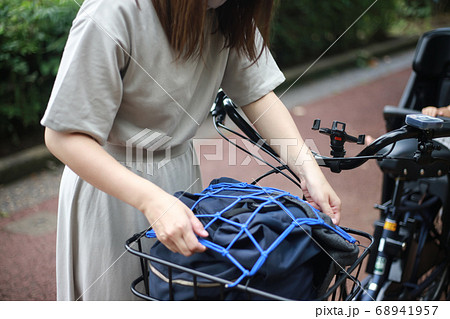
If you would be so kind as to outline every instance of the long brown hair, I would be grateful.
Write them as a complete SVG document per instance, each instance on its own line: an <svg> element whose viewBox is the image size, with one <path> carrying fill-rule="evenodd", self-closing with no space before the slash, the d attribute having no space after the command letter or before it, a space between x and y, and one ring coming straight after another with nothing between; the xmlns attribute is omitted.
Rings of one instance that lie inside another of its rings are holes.
<svg viewBox="0 0 450 319"><path fill-rule="evenodd" d="M260 57L265 47L269 45L270 24L275 0L228 0L222 5L214 10L215 19L212 31L222 33L225 39L224 47L236 49L239 54L245 54L253 63ZM170 43L178 54L178 58L188 59L201 56L204 43L204 34L207 21L207 0L152 0L154 6L160 21ZM259 48L255 45L255 36L256 28L258 28L263 38L263 46Z"/></svg>

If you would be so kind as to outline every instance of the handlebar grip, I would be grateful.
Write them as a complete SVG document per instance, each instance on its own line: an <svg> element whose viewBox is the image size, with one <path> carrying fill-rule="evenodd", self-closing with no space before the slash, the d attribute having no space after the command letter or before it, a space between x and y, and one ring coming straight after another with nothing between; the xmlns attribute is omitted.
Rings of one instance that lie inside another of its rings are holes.
<svg viewBox="0 0 450 319"><path fill-rule="evenodd" d="M211 114L215 120L216 124L222 124L223 126L226 116L226 112L224 106L223 99L224 101L225 93L221 90L219 90L214 103L212 107L211 108Z"/></svg>

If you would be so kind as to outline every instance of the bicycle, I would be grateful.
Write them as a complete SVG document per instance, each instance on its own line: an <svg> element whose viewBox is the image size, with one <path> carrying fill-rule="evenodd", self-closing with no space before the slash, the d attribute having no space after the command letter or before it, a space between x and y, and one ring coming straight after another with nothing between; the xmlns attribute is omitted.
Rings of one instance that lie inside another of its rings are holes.
<svg viewBox="0 0 450 319"><path fill-rule="evenodd" d="M315 121L312 128L330 136L331 157L313 153L320 166L329 168L334 173L357 168L369 160L376 160L383 173L382 204L374 206L380 210L380 218L375 224L373 236L344 227L348 232L369 240L369 244L361 246L361 253L357 261L346 270L342 270L336 274L336 281L324 295L320 296L316 300L450 300L450 237L449 186L450 150L432 139L450 136L450 120L413 116L425 105L448 105L450 81L447 70L449 62L445 52L450 51L450 27L426 33L419 41L413 64L413 72L398 107L386 107L384 113L388 132L381 136L355 156L346 158L345 142L364 144L364 134L357 137L346 134L346 123L335 121L331 128L320 128L320 120ZM233 142L220 131L223 129L251 142L278 162L279 166L272 165L258 157L260 161L264 162L272 168L252 183L257 183L262 179L273 174L281 174L299 187L298 181L286 165L281 162L277 154L239 114L235 105L223 92L219 92L211 112L216 129L222 137L251 156L256 156ZM141 259L142 275L133 282L131 291L144 299L153 300L148 290L149 262L162 263L169 269L183 271L192 275L194 283L200 277L219 284L223 292L232 282L152 257L142 251L140 243L143 233L134 236L127 241L126 248ZM233 288L251 295L276 300L287 299L240 284ZM359 273L362 262L370 252L366 268L367 276L359 282ZM243 133L239 133L228 128L224 123L226 117L230 118ZM449 49L440 51L440 58L435 58L435 48L441 46ZM141 292L136 289L138 282L144 282L146 292ZM139 249L135 250L130 245L138 242ZM169 278L169 286L173 284Z"/></svg>
<svg viewBox="0 0 450 319"><path fill-rule="evenodd" d="M338 173L344 170L355 169L369 160L377 160L382 171L396 182L390 193L391 197L381 205L375 205L381 212L380 220L375 223L374 237L376 242L372 247L366 271L370 274L362 282L362 288L353 300L437 300L450 298L450 217L443 203L448 192L440 190L444 195L438 196L435 188L443 178L447 181L450 167L450 151L444 146L432 139L450 136L450 121L421 115L417 111L391 107L387 106L384 111L386 120L397 122L401 119L405 119L406 125L384 134L362 150L359 154L353 157L344 157L346 153L344 146L346 142L364 144L365 135L356 137L346 134L346 124L338 121L333 122L332 128L320 128L320 119L314 122L313 129L330 136L331 158L314 153L316 159L320 165ZM241 130L266 152L276 155L261 139L248 123L237 113L235 107L229 102L224 104L227 112ZM440 219L438 226L434 224L435 219ZM383 197L389 197L386 192Z"/></svg>
<svg viewBox="0 0 450 319"><path fill-rule="evenodd" d="M180 296L188 295L190 300L201 300L208 299L230 300L230 295L238 300L303 300L287 297L261 288L251 279L258 280L262 278L253 275L248 277L246 282L235 281L191 267L178 263L180 259L176 257L176 261L153 255L147 251L143 251L143 242L148 237L154 236L151 230L144 230L128 239L125 244L126 250L140 259L142 273L131 285L131 291L137 296L145 300L179 300ZM373 235L352 228L332 226L351 236L357 250L357 256L350 264L342 265L333 258L327 259L334 271L328 281L326 280L324 292L314 297L313 300L352 300L360 293L362 286L358 279L361 269L363 260L365 260L374 242ZM265 143L261 139L257 132L251 129L250 125L236 112L236 108L232 101L220 90L211 111L213 122L218 133L229 142L234 144L238 148L252 156L257 156L236 144L223 134L221 130L227 130L257 145L279 163L278 167L263 160L271 169L248 185L257 185L260 180L274 174L280 174L300 187L298 177L285 165L281 161L277 154ZM243 131L251 137L245 136L227 127L224 122L227 115L240 127L245 127ZM163 294L154 291L151 278L164 281ZM208 248L215 248L216 243L205 243ZM280 196L267 193L264 197L269 198ZM259 207L258 202L251 202L250 206ZM204 288L210 289L214 287L214 292L208 291L204 292ZM288 284L301 286L302 282ZM142 282L144 287L138 287ZM211 292L214 297L208 296ZM137 248L133 247L137 243ZM230 267L234 266L230 262Z"/></svg>

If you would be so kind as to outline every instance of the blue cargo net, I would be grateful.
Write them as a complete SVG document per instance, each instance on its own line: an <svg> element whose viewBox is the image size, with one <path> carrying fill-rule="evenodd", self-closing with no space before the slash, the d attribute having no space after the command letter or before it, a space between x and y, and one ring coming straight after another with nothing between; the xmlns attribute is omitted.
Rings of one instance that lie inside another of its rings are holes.
<svg viewBox="0 0 450 319"><path fill-rule="evenodd" d="M198 219L205 219L203 223L206 230L210 228L216 223L223 222L234 226L239 230L236 236L224 247L204 238L199 238L199 242L208 248L217 252L229 259L242 273L240 277L232 283L229 287L237 286L244 278L252 276L259 270L266 260L271 252L296 228L304 225L313 226L321 226L331 230L352 244L356 242L355 239L338 226L332 226L325 222L319 214L320 211L315 208L305 201L287 192L275 188L263 187L245 183L224 183L211 184L200 193L193 194L199 198L190 208L195 212L195 208L204 200L214 198L231 200L230 204L219 211L207 213L195 213ZM268 248L263 249L249 230L249 225L257 214L262 213L261 210L268 206L273 207L274 205L278 206L283 212L289 215L292 221L276 239L272 242ZM229 251L241 236L248 236L254 246L259 252L259 257L252 267L247 270ZM232 209L241 201L258 201L258 206L243 223L238 223L227 218L226 215ZM316 218L307 218L309 217L296 218L281 200L286 196L309 206L314 213ZM150 238L155 238L156 234L153 230L149 230L145 235ZM239 195L231 194L238 193Z"/></svg>

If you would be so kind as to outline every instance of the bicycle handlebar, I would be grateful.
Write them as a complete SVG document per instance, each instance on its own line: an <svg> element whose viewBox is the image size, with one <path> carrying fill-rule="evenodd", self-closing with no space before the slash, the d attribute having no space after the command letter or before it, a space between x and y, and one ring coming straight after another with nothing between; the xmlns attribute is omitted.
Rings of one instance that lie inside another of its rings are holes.
<svg viewBox="0 0 450 319"><path fill-rule="evenodd" d="M360 153L353 157L343 157L345 153L343 149L343 144L347 141L363 144L364 135L361 135L357 138L350 136L345 133L345 123L337 122L341 128L337 125L333 125L333 129L320 129L320 131L334 137L330 134L337 134L338 138L343 141L334 150L334 157L328 157L312 152L315 158L320 166L324 166L329 168L334 172L353 169L359 167L370 159L381 159L386 158L386 155L380 155L376 153L387 146L404 139L416 138L423 142L440 137L450 137L450 121L443 121L443 125L441 128L425 129L418 128L407 124L400 128L389 132L381 136L361 151ZM233 132L224 125L227 114L233 122L238 126L249 140L274 158L279 156L252 127L248 123L237 111L237 107L233 103L222 90L220 90L211 109L211 113L213 117L216 128L219 126ZM420 113L413 110L408 110L390 107L387 111L390 116L405 116L411 113ZM316 120L313 129L319 130L320 120Z"/></svg>
<svg viewBox="0 0 450 319"><path fill-rule="evenodd" d="M328 167L338 171L343 170L350 170L359 167L370 159L382 159L386 157L383 155L377 155L377 152L390 145L398 141L406 139L415 138L421 140L428 140L440 137L450 137L450 122L444 122L443 128L428 130L420 129L409 125L405 125L398 129L386 133L378 138L369 145L363 149L360 153L353 157L348 158L342 157L327 157L316 153L314 155L320 166Z"/></svg>

